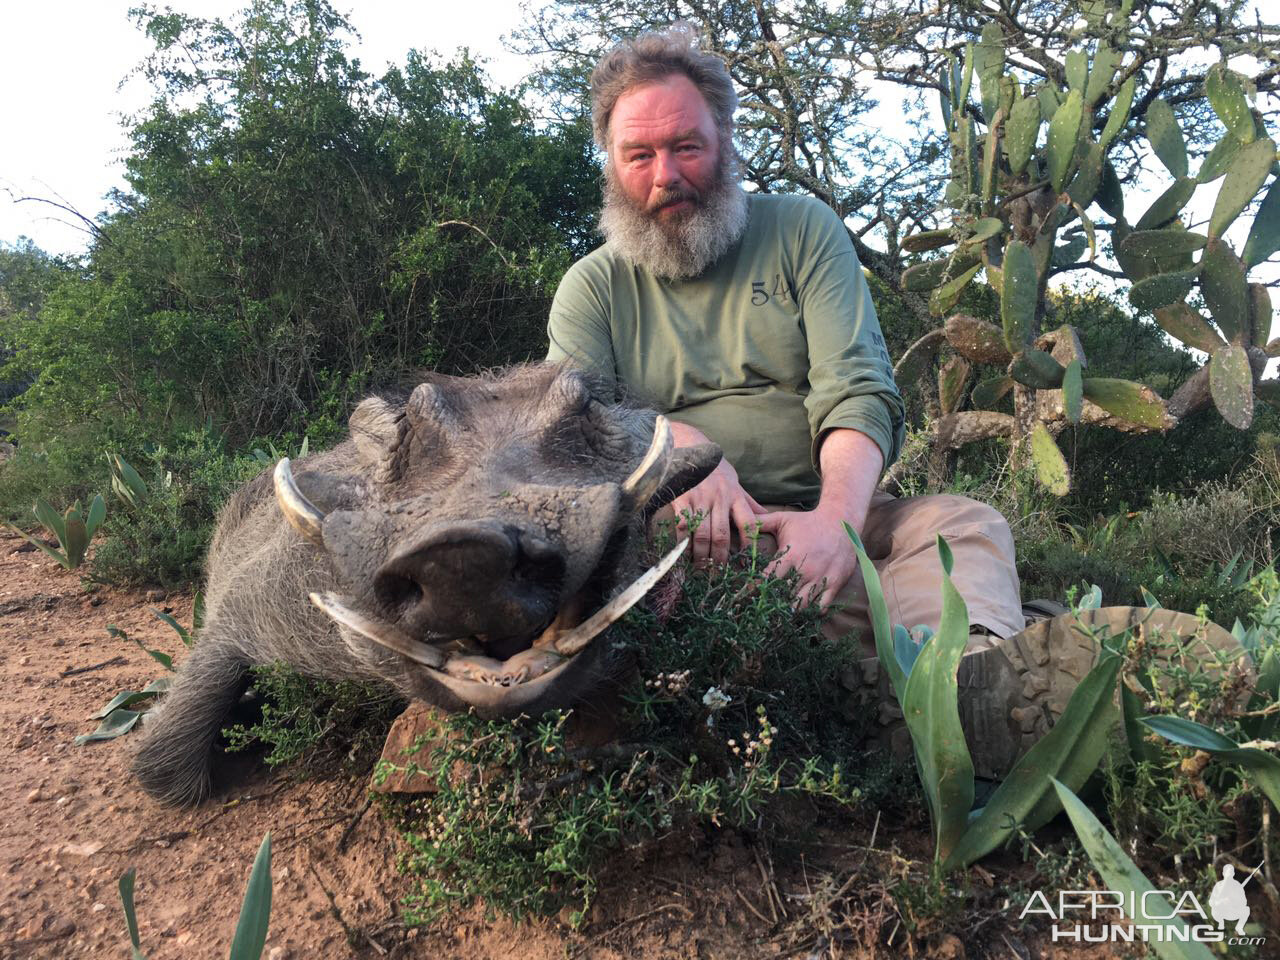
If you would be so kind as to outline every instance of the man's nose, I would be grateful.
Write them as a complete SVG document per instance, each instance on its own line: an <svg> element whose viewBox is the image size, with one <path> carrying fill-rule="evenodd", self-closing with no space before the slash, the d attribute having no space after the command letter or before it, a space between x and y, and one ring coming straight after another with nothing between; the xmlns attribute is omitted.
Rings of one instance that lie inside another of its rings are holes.
<svg viewBox="0 0 1280 960"><path fill-rule="evenodd" d="M666 150L659 150L655 153L654 172L654 186L665 188L677 185L682 179L672 151Z"/></svg>

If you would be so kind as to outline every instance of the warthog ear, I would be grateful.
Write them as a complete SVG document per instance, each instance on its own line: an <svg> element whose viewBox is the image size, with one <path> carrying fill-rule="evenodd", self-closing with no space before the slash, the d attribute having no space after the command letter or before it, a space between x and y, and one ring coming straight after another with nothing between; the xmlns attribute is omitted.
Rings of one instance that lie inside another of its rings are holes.
<svg viewBox="0 0 1280 960"><path fill-rule="evenodd" d="M375 480L380 483L390 482L398 477L401 465L403 441L408 429L403 408L392 404L379 397L370 397L361 402L353 412L349 421L350 433L361 458L374 469Z"/></svg>
<svg viewBox="0 0 1280 960"><path fill-rule="evenodd" d="M721 448L712 442L693 446L675 449L661 484L642 511L643 520L647 523L654 513L688 490L694 487L704 479L716 468L723 456Z"/></svg>

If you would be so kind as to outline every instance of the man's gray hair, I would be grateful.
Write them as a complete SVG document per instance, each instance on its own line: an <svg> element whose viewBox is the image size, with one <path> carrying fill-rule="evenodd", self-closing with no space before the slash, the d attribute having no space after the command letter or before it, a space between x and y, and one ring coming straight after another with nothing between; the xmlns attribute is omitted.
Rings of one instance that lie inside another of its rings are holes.
<svg viewBox="0 0 1280 960"><path fill-rule="evenodd" d="M723 139L727 139L732 129L732 118L739 102L722 58L697 48L697 32L690 24L679 22L664 30L647 32L618 44L599 61L591 76L593 132L596 143L607 151L610 119L617 100L630 89L643 84L660 81L673 75L684 75L692 82L706 101Z"/></svg>

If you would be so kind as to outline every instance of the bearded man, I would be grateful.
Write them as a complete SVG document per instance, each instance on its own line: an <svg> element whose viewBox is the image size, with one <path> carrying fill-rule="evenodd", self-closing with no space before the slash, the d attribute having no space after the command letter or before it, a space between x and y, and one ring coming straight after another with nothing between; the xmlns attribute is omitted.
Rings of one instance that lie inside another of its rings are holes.
<svg viewBox="0 0 1280 960"><path fill-rule="evenodd" d="M599 223L606 243L571 267L556 293L549 320L549 360L581 366L668 414L677 447L715 441L725 456L710 477L671 504L683 527L692 513L703 515L693 534L693 558L724 562L734 542L745 543L757 527L763 545L776 550L769 573L799 570L800 597L830 609L824 628L832 635L862 630L865 659L847 673L846 686L862 688L895 751L909 750L908 736L874 656L865 590L843 522L858 530L881 577L892 623L939 628L942 572L934 537L944 536L954 555L953 579L967 605L974 635L960 669L961 713L979 776L999 777L1044 730L1098 653L1093 641L1052 644L1026 628L1008 523L996 510L964 497L936 496L899 499L875 491L882 473L898 455L904 433L904 409L865 279L845 226L831 208L812 198L744 192L732 135L736 95L722 60L697 48L693 31L681 24L619 44L594 69L592 84L594 138L606 154L604 207Z"/></svg>

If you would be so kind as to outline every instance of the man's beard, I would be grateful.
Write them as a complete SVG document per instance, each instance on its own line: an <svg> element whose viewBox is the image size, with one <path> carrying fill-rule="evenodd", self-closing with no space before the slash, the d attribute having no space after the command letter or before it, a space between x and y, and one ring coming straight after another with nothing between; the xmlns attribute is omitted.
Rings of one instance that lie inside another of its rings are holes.
<svg viewBox="0 0 1280 960"><path fill-rule="evenodd" d="M728 251L741 237L748 220L747 197L739 182L735 152L731 143L722 143L715 177L711 186L701 193L686 185L661 191L650 207L635 203L622 188L611 162L606 162L604 201L598 228L618 254L635 266L643 268L661 279L680 279L698 276ZM680 200L689 200L693 209L660 220L659 208Z"/></svg>

